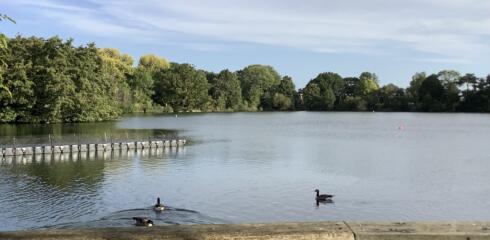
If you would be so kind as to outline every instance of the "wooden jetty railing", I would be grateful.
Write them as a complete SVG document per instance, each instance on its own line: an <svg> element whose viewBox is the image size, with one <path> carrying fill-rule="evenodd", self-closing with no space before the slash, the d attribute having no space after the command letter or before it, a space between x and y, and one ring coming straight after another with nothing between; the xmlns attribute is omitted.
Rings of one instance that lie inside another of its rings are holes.
<svg viewBox="0 0 490 240"><path fill-rule="evenodd" d="M110 142L100 143L75 144L65 145L60 144L52 145L31 145L7 147L0 147L0 157L4 156L17 156L28 155L45 154L89 152L95 151L96 152L106 152L116 150L120 150L160 148L166 148L168 147L173 148L185 145L187 141L180 139L174 139L170 140L159 140L137 141Z"/></svg>

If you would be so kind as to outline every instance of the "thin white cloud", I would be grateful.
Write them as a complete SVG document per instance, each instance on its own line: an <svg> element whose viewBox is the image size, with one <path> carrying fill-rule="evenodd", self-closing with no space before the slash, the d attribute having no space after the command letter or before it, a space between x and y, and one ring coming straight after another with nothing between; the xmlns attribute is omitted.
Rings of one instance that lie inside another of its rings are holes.
<svg viewBox="0 0 490 240"><path fill-rule="evenodd" d="M83 12L87 10L87 9L75 6L76 5L64 4L59 2L48 0L41 0L37 1L31 0L17 0L10 3L12 4L30 6L46 9L60 10L63 11L74 11Z"/></svg>
<svg viewBox="0 0 490 240"><path fill-rule="evenodd" d="M470 61L466 59L454 58L456 59L446 58L417 58L412 60L415 60L413 61L422 62L438 63L457 64L470 64Z"/></svg>
<svg viewBox="0 0 490 240"><path fill-rule="evenodd" d="M126 26L108 21L102 21L92 18L90 14L85 14L75 15L68 13L47 10L42 12L46 17L57 20L64 24L72 26L76 26L76 28L84 31L89 33L101 36L123 36L128 34L132 34L130 36L146 37L146 36L150 35L147 31L139 29Z"/></svg>
<svg viewBox="0 0 490 240"><path fill-rule="evenodd" d="M303 49L318 52L340 52L396 54L401 50L436 55L432 59L455 61L469 61L490 54L490 47L488 43L490 35L490 1L484 0L366 0L325 1L321 0L249 0L245 1L237 0L138 0L93 0L89 2L90 7L83 7L79 4L49 0L22 0L15 4L36 6L50 17L75 28L97 35L110 35L139 37L157 42L169 32L178 33L193 36L191 43L183 40L183 44L206 50L218 50L218 44L209 44L209 38L220 41L266 44ZM199 43L200 37L208 40Z"/></svg>

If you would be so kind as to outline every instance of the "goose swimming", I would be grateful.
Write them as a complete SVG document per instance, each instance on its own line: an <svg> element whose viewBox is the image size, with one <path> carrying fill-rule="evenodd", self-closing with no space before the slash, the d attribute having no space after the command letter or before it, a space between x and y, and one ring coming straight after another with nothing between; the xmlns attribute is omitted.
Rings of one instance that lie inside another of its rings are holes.
<svg viewBox="0 0 490 240"><path fill-rule="evenodd" d="M157 211L163 211L165 208L163 204L161 204L160 199L158 196L157 201L157 202L154 206L154 210Z"/></svg>
<svg viewBox="0 0 490 240"><path fill-rule="evenodd" d="M318 189L315 190L316 194L316 201L323 201L332 200L330 199L334 197L334 195L326 194L320 194Z"/></svg>
<svg viewBox="0 0 490 240"><path fill-rule="evenodd" d="M145 226L150 227L154 225L153 221L147 218L143 217L133 217L134 218L132 219L136 221L135 225L138 226Z"/></svg>

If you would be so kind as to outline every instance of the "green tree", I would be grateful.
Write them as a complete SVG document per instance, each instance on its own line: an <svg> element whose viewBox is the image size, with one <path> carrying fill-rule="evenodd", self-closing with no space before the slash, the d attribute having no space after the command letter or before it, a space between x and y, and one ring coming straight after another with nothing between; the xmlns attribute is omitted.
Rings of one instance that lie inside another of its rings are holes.
<svg viewBox="0 0 490 240"><path fill-rule="evenodd" d="M437 74L439 79L444 87L445 91L445 103L446 101L447 110L451 111L455 111L459 103L460 97L460 91L458 87L460 78L461 78L461 74L459 72L452 70L445 70L441 71Z"/></svg>
<svg viewBox="0 0 490 240"><path fill-rule="evenodd" d="M363 72L359 77L360 84L360 88L361 94L367 95L379 89L378 76L377 77L375 73L366 72Z"/></svg>
<svg viewBox="0 0 490 240"><path fill-rule="evenodd" d="M128 79L132 78L133 72L133 61L132 57L126 54L119 53L119 50L111 48L106 48L102 49L98 49L98 53L101 60L101 78L110 86L107 86L106 90L111 92L110 94L113 98L114 104L119 104L120 108L125 112L132 112L132 101L131 94L128 83Z"/></svg>
<svg viewBox="0 0 490 240"><path fill-rule="evenodd" d="M4 59L7 67L4 75L3 84L12 91L13 98L5 97L5 94L0 93L0 122L59 122L96 121L114 119L121 115L120 105L114 92L115 85L104 77L103 67L104 63L100 56L99 50L92 44L75 48L72 44L72 40L64 41L56 37L47 39L33 37L29 38L18 37L9 40L8 53Z"/></svg>
<svg viewBox="0 0 490 240"><path fill-rule="evenodd" d="M341 76L335 73L329 72L323 72L325 73L320 73L317 77L313 79L308 83L303 92L304 96L305 106L307 110L332 110L334 107L337 99L344 95L344 82Z"/></svg>
<svg viewBox="0 0 490 240"><path fill-rule="evenodd" d="M153 54L149 54L147 55L141 56L139 60L138 67L147 70L151 72L155 72L166 69L170 68L170 63L164 58L157 56Z"/></svg>
<svg viewBox="0 0 490 240"><path fill-rule="evenodd" d="M328 89L332 90L336 99L340 99L344 94L345 90L345 83L342 77L336 73L330 72L323 72L325 73L320 73L317 77L311 80L312 83L317 83L322 90L322 91L326 91Z"/></svg>
<svg viewBox="0 0 490 240"><path fill-rule="evenodd" d="M439 79L438 75L432 74L425 79L422 83L419 89L418 93L420 104L421 102L420 110L425 111L434 112L438 112L446 110L445 103L445 91L444 87Z"/></svg>
<svg viewBox="0 0 490 240"><path fill-rule="evenodd" d="M407 89L407 93L409 101L410 108L411 110L415 110L420 108L419 97L418 93L421 86L423 82L426 78L427 77L425 72L417 72L412 76L412 80L410 81L410 85Z"/></svg>
<svg viewBox="0 0 490 240"><path fill-rule="evenodd" d="M471 112L490 112L490 75L486 78L478 78L473 74L467 74L460 78L460 84L466 84L468 89L463 92L464 97L459 107L458 111ZM468 86L469 84L473 85L471 91Z"/></svg>
<svg viewBox="0 0 490 240"><path fill-rule="evenodd" d="M418 92L423 82L426 78L427 76L425 72L416 72L412 77L408 91L412 96L417 97L418 97Z"/></svg>
<svg viewBox="0 0 490 240"><path fill-rule="evenodd" d="M466 92L470 92L469 85L471 85L474 91L476 89L476 85L478 82L478 78L473 74L468 73L463 76L460 77L457 82L459 86L465 85L466 87Z"/></svg>
<svg viewBox="0 0 490 240"><path fill-rule="evenodd" d="M376 74L368 72L362 72L359 78L360 80L360 87L359 85L361 95L366 96L378 90L379 89L378 78Z"/></svg>
<svg viewBox="0 0 490 240"><path fill-rule="evenodd" d="M208 98L208 86L205 72L196 70L191 64L180 64L172 63L170 69L160 71L156 74L155 83L155 94L153 98L155 102L163 106L170 105L175 112L182 112L197 111L205 109Z"/></svg>
<svg viewBox="0 0 490 240"><path fill-rule="evenodd" d="M344 95L354 97L354 96L358 96L362 95L359 93L361 92L360 87L360 79L356 77L347 77L349 78L344 78Z"/></svg>
<svg viewBox="0 0 490 240"><path fill-rule="evenodd" d="M360 86L360 79L356 77L348 77L343 79L344 85L342 93L338 101L337 110L350 111L365 111L367 106L365 101L362 97Z"/></svg>
<svg viewBox="0 0 490 240"><path fill-rule="evenodd" d="M4 35L0 33L0 94L5 94L7 98L12 98L12 93L11 93L9 88L6 86L2 77L6 68L7 67L5 61L4 63L4 59L6 59L8 52L7 46L8 38Z"/></svg>
<svg viewBox="0 0 490 240"><path fill-rule="evenodd" d="M304 103L306 110L314 110L318 111L325 110L332 110L334 106L335 100L335 95L332 89L328 88L322 88L318 83L310 82L303 90Z"/></svg>
<svg viewBox="0 0 490 240"><path fill-rule="evenodd" d="M376 74L368 72L362 72L359 78L359 93L362 98L366 103L366 106L368 110L379 110L380 104L379 94L378 93L379 89L378 78Z"/></svg>
<svg viewBox="0 0 490 240"><path fill-rule="evenodd" d="M227 70L222 70L219 74L215 75L207 75L214 77L210 84L211 86L210 93L217 107L217 110L240 110L242 103L242 92L241 88L240 83L236 74L226 69Z"/></svg>
<svg viewBox="0 0 490 240"><path fill-rule="evenodd" d="M461 76L462 75L458 72L453 70L442 70L437 74L438 76L438 78L444 86L446 85L450 85L454 84L455 85L458 83Z"/></svg>
<svg viewBox="0 0 490 240"><path fill-rule="evenodd" d="M0 33L0 102L1 100L2 94L5 94L7 98L12 98L12 93L11 93L9 88L3 83L3 79L2 76L4 72L6 67L6 62L5 64L4 59L6 59L8 44L8 39L4 34ZM4 14L0 13L0 21L6 21L4 20L10 21L10 22L15 24L16 23L13 19L8 16Z"/></svg>
<svg viewBox="0 0 490 240"><path fill-rule="evenodd" d="M402 89L393 84L389 84L384 86L379 90L378 94L380 102L380 106L378 106L378 109L380 109L384 111L407 111L408 109L408 100L405 95L405 91Z"/></svg>
<svg viewBox="0 0 490 240"><path fill-rule="evenodd" d="M273 108L282 111L290 110L294 107L293 100L292 98L284 95L285 94L279 93L275 93L272 100L272 104Z"/></svg>
<svg viewBox="0 0 490 240"><path fill-rule="evenodd" d="M132 109L133 112L142 112L146 113L148 110L152 109L153 102L151 98L154 93L154 83L153 76L152 72L146 70L142 68L136 68L132 77L130 78L129 82L130 90L131 88L132 104L133 108Z"/></svg>
<svg viewBox="0 0 490 240"><path fill-rule="evenodd" d="M11 116L3 121L36 122L54 122L63 120L63 110L73 105L70 96L73 96L73 84L67 73L68 68L73 51L71 45L71 41L64 42L58 38L45 39L32 37L27 39L19 37L9 40L9 47L10 53L6 59L8 67L4 81L5 85L10 89L14 98L10 101L4 102L7 110L11 109L15 112L15 116Z"/></svg>
<svg viewBox="0 0 490 240"><path fill-rule="evenodd" d="M294 110L295 106L295 98L297 94L294 83L291 77L285 75L281 80L279 84L274 87L272 91L272 109L284 111L285 110Z"/></svg>
<svg viewBox="0 0 490 240"><path fill-rule="evenodd" d="M352 111L366 111L367 109L367 102L362 97L358 96L347 96L344 100L341 106L341 110Z"/></svg>
<svg viewBox="0 0 490 240"><path fill-rule="evenodd" d="M259 109L259 105L262 99L267 92L270 96L271 89L280 82L281 78L277 72L270 66L260 65L251 65L246 67L242 70L238 71L238 78L241 84L242 91L242 95L249 109L254 110Z"/></svg>
<svg viewBox="0 0 490 240"><path fill-rule="evenodd" d="M288 97L292 97L296 94L296 90L295 85L291 77L289 76L284 76L281 80L279 84L277 86L275 90L275 92L280 93Z"/></svg>
<svg viewBox="0 0 490 240"><path fill-rule="evenodd" d="M166 59L157 56L152 54L145 55L140 58L137 67L133 70L134 74L127 78L129 86L131 90L132 112L146 112L150 110L153 111L154 108L152 98L154 94L154 79L157 72L168 69L170 65Z"/></svg>

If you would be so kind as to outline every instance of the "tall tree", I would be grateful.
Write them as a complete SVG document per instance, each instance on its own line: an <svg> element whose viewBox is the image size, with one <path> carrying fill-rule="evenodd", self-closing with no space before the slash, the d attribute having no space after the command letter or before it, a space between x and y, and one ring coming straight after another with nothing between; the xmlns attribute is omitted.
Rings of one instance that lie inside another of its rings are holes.
<svg viewBox="0 0 490 240"><path fill-rule="evenodd" d="M295 104L295 98L297 94L294 83L291 77L287 76L284 76L278 85L273 88L272 93L272 108L278 110L284 111L285 110L294 110Z"/></svg>
<svg viewBox="0 0 490 240"><path fill-rule="evenodd" d="M458 87L461 75L459 72L452 70L444 70L437 73L438 77L445 89L446 98L445 100L447 108L450 111L455 111L459 103L460 97L460 91Z"/></svg>
<svg viewBox="0 0 490 240"><path fill-rule="evenodd" d="M385 111L407 111L408 109L408 100L405 95L405 91L402 89L393 84L389 84L384 86L379 90L378 94L380 102L380 106L377 108Z"/></svg>
<svg viewBox="0 0 490 240"><path fill-rule="evenodd" d="M473 74L466 74L465 76L461 77L459 81L460 85L466 84L466 89L463 93L463 99L459 107L458 111L471 112L490 112L490 75L485 78L478 78ZM468 86L468 85L473 85L471 91Z"/></svg>
<svg viewBox="0 0 490 240"><path fill-rule="evenodd" d="M118 87L104 77L104 64L99 51L93 44L74 48L72 40L64 41L56 37L47 39L33 37L25 38L19 36L9 40L9 50L5 60L7 68L3 82L12 92L13 98L6 98L4 94L0 93L0 122L63 122L86 121L96 121L113 119L120 116L120 104L113 89Z"/></svg>
<svg viewBox="0 0 490 240"><path fill-rule="evenodd" d="M142 68L151 72L156 72L161 70L170 68L170 63L164 58L157 56L153 54L147 54L149 55L144 55L140 57L138 65L139 68Z"/></svg>
<svg viewBox="0 0 490 240"><path fill-rule="evenodd" d="M5 64L4 59L7 57L8 39L4 34L0 33L0 102L3 94L7 96L5 97L12 98L12 93L11 93L9 88L3 83L3 79L2 76L4 72L6 67L6 62ZM10 22L15 24L16 23L13 19L8 16L4 14L0 13L0 21L6 21L4 20L10 21Z"/></svg>
<svg viewBox="0 0 490 240"><path fill-rule="evenodd" d="M360 93L365 96L366 96L378 90L379 89L378 78L376 74L368 72L362 72L359 78L360 80Z"/></svg>
<svg viewBox="0 0 490 240"><path fill-rule="evenodd" d="M281 78L277 72L270 66L260 65L251 65L246 67L242 70L238 71L238 78L241 84L242 91L242 95L246 103L251 110L257 110L262 99L266 93L270 93L271 89L276 85L279 84Z"/></svg>
<svg viewBox="0 0 490 240"><path fill-rule="evenodd" d="M138 65L134 70L134 74L128 78L128 83L130 87L131 91L132 103L132 112L146 112L154 108L153 105L152 97L154 94L154 79L157 72L168 69L170 66L169 62L164 58L151 54L142 56L139 60Z"/></svg>
<svg viewBox="0 0 490 240"><path fill-rule="evenodd" d="M303 90L304 104L307 110L314 110L318 111L325 110L332 110L334 106L335 100L335 95L332 89L328 87L326 88L321 86L317 83L313 82L309 82Z"/></svg>
<svg viewBox="0 0 490 240"><path fill-rule="evenodd" d="M459 86L465 85L466 87L466 92L469 92L469 86L471 85L474 91L475 89L475 87L478 82L478 78L473 74L468 73L463 76L460 77L457 82Z"/></svg>
<svg viewBox="0 0 490 240"><path fill-rule="evenodd" d="M344 78L344 95L346 96L350 96L352 97L361 95L360 94L360 79L356 77L346 77L348 78Z"/></svg>
<svg viewBox="0 0 490 240"><path fill-rule="evenodd" d="M98 49L99 56L102 61L102 67L101 78L105 80L109 86L107 86L107 90L111 92L111 96L114 96L114 104L120 104L121 108L126 112L132 112L131 105L131 95L128 84L128 79L132 78L133 72L133 61L132 57L126 54L119 53L119 50L111 48Z"/></svg>
<svg viewBox="0 0 490 240"><path fill-rule="evenodd" d="M437 74L439 79L443 85L455 85L458 83L461 76L462 75L458 72L454 70L442 70Z"/></svg>
<svg viewBox="0 0 490 240"><path fill-rule="evenodd" d="M206 74L202 71L197 71L191 64L180 64L172 63L170 69L160 71L156 74L155 83L155 94L153 97L154 101L163 106L170 105L176 113L182 111L186 112L204 109L208 99L208 88Z"/></svg>
<svg viewBox="0 0 490 240"><path fill-rule="evenodd" d="M438 75L432 74L425 79L422 83L419 89L418 93L420 104L421 102L420 110L425 111L434 112L438 112L446 110L445 101L445 91L444 87L439 79Z"/></svg>
<svg viewBox="0 0 490 240"><path fill-rule="evenodd" d="M240 110L242 103L242 92L241 88L240 83L236 74L226 69L227 70L222 70L219 74L215 75L211 85L210 93L214 101L216 102L217 110Z"/></svg>
<svg viewBox="0 0 490 240"><path fill-rule="evenodd" d="M305 88L303 93L305 98L305 105L307 109L316 110L331 110L335 106L336 100L343 96L344 92L344 83L343 78L339 75L335 73L331 72L325 72L318 75L318 76L310 81Z"/></svg>
<svg viewBox="0 0 490 240"><path fill-rule="evenodd" d="M427 77L425 72L417 72L412 76L412 80L410 81L410 85L407 89L407 93L409 101L410 109L411 110L415 110L420 108L420 104L419 101L420 99L418 93L419 95L419 90L423 82L426 78Z"/></svg>
<svg viewBox="0 0 490 240"><path fill-rule="evenodd" d="M330 72L323 72L325 73L320 73L317 77L311 80L311 82L318 84L322 90L322 91L326 91L327 89L331 89L336 99L340 99L344 94L345 90L344 85L345 87L345 83L342 77L336 73Z"/></svg>

